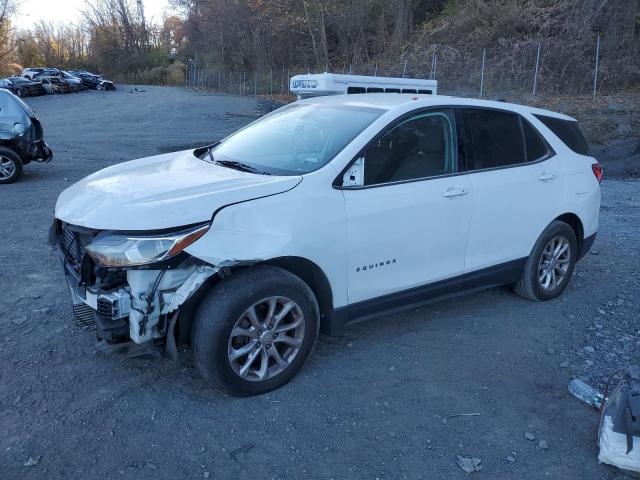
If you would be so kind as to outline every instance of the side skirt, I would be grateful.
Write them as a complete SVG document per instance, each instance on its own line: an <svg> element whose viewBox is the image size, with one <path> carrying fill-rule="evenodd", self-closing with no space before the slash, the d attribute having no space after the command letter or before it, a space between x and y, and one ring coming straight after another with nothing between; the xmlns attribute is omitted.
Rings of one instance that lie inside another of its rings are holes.
<svg viewBox="0 0 640 480"><path fill-rule="evenodd" d="M437 301L458 296L470 292L507 284L514 283L519 280L527 260L526 257L444 280L406 290L359 302L335 309L330 321L325 321L324 333L331 335L338 333L341 327L349 323L369 320L381 316L405 310L411 308L416 308Z"/></svg>

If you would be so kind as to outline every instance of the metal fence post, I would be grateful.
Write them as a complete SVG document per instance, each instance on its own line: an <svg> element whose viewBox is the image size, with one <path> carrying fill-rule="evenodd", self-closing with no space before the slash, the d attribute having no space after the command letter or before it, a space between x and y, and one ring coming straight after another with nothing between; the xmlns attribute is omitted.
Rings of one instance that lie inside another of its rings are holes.
<svg viewBox="0 0 640 480"><path fill-rule="evenodd" d="M539 63L541 47L541 42L539 42L537 52L535 69L534 76L533 89L532 93L535 97L536 94L537 80L538 71L539 67Z"/></svg>
<svg viewBox="0 0 640 480"><path fill-rule="evenodd" d="M232 73L230 70L229 75L229 88L228 93L231 94L232 94Z"/></svg>
<svg viewBox="0 0 640 480"><path fill-rule="evenodd" d="M600 39L600 35L598 35L597 39L596 52L595 67L594 76L593 97L594 98L596 97L597 87L597 81L598 71L599 61Z"/></svg>
<svg viewBox="0 0 640 480"><path fill-rule="evenodd" d="M431 69L431 72L432 76L431 80L435 80L438 75L438 57L436 54L435 49L433 52L433 65Z"/></svg>
<svg viewBox="0 0 640 480"><path fill-rule="evenodd" d="M484 69L485 63L486 49L483 49L482 56L481 74L480 89L480 99L483 95L484 79Z"/></svg>
<svg viewBox="0 0 640 480"><path fill-rule="evenodd" d="M436 59L435 47L433 48L432 59L431 70L430 79L435 79L434 73L435 71L435 57Z"/></svg>
<svg viewBox="0 0 640 480"><path fill-rule="evenodd" d="M377 76L378 65L376 61L374 71L374 76Z"/></svg>
<svg viewBox="0 0 640 480"><path fill-rule="evenodd" d="M405 77L407 64L408 60L408 59L409 58L405 59L403 70L402 77L403 78Z"/></svg>
<svg viewBox="0 0 640 480"><path fill-rule="evenodd" d="M273 73L271 69L270 72L270 95L273 95Z"/></svg>

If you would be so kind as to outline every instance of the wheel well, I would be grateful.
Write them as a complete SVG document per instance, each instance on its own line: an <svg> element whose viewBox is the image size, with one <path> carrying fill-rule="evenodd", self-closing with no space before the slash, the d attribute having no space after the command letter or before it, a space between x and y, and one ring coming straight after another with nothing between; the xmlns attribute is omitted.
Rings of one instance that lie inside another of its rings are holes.
<svg viewBox="0 0 640 480"><path fill-rule="evenodd" d="M320 267L311 261L301 257L287 256L289 257L280 257L264 262L268 265L272 265L277 266L286 270L301 278L311 289L316 297L320 312L321 327L325 331L326 323L330 321L333 310L333 300L331 286L326 276Z"/></svg>
<svg viewBox="0 0 640 480"><path fill-rule="evenodd" d="M250 268L256 265L273 265L284 269L301 278L311 289L317 300L320 312L321 329L326 333L330 333L332 328L333 310L333 298L330 284L323 271L314 263L301 257L279 257L262 263L247 265L238 268ZM177 326L177 340L179 344L186 344L190 343L192 323L195 314L205 296L221 279L219 275L214 275L205 282L198 290L181 308Z"/></svg>
<svg viewBox="0 0 640 480"><path fill-rule="evenodd" d="M555 220L561 221L569 225L573 229L576 236L578 252L581 252L582 250L584 239L584 229L581 221L578 216L572 213L565 213L565 214L558 216Z"/></svg>

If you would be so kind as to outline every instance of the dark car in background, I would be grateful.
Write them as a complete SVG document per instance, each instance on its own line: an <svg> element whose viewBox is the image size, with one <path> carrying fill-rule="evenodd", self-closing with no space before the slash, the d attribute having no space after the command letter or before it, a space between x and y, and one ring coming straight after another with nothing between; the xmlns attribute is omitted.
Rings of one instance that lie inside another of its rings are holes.
<svg viewBox="0 0 640 480"><path fill-rule="evenodd" d="M44 77L40 77L42 82L43 86L48 94L53 94L68 93L78 90L77 85L71 85L66 79L55 76L48 76Z"/></svg>
<svg viewBox="0 0 640 480"><path fill-rule="evenodd" d="M115 84L109 80L103 79L101 75L94 74L90 72L81 70L76 70L68 72L72 75L81 79L84 86L91 89L102 90L115 90Z"/></svg>
<svg viewBox="0 0 640 480"><path fill-rule="evenodd" d="M43 140L43 128L34 111L18 97L5 89L0 89L0 184L13 183L20 177L24 165L34 161L49 163L53 155L51 150Z"/></svg>
<svg viewBox="0 0 640 480"><path fill-rule="evenodd" d="M46 91L41 82L29 80L22 77L8 77L8 78L0 80L0 88L2 88L10 91L19 97L42 95L46 94Z"/></svg>

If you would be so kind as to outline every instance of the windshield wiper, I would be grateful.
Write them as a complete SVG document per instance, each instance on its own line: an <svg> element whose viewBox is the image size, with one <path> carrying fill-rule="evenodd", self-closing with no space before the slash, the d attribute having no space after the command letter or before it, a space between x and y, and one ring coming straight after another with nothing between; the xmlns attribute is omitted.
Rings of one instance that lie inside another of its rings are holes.
<svg viewBox="0 0 640 480"><path fill-rule="evenodd" d="M214 163L220 165L230 168L251 173L266 175L271 175L271 173L260 170L250 165L241 162L229 160L214 160Z"/></svg>

